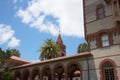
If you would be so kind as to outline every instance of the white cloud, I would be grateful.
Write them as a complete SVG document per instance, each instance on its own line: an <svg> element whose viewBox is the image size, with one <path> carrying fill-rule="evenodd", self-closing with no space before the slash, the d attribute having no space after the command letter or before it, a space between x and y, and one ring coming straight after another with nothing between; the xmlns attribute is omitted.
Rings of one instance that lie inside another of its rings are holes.
<svg viewBox="0 0 120 80"><path fill-rule="evenodd" d="M8 42L8 47L14 47L19 46L20 42L20 40L15 38L16 37L12 37L9 43Z"/></svg>
<svg viewBox="0 0 120 80"><path fill-rule="evenodd" d="M17 15L22 18L22 22L28 24L31 22L32 18L32 17L28 11L24 11L20 9L21 10L19 10Z"/></svg>
<svg viewBox="0 0 120 80"><path fill-rule="evenodd" d="M15 31L11 29L11 26L3 24L0 24L0 44L8 43L13 45L12 42L14 42L14 47L19 45L20 40L19 40L14 37ZM10 42L8 41L11 40ZM13 46L8 46L11 47Z"/></svg>
<svg viewBox="0 0 120 80"><path fill-rule="evenodd" d="M2 44L6 42L12 37L15 32L12 30L10 26L2 24L0 24L0 44Z"/></svg>
<svg viewBox="0 0 120 80"><path fill-rule="evenodd" d="M54 35L57 35L58 33L58 27L60 27L61 33L64 35L71 36L82 37L84 36L83 19L82 4L82 0L33 0L30 2L28 2L28 7L25 9L21 9L21 7L17 13L17 17L18 15L22 20L23 23L28 24L32 27L37 29L42 32L48 32ZM58 18L59 25L57 27L52 23L46 24L48 25L44 24L43 23L46 15L51 15L56 18ZM42 15L40 14L43 13Z"/></svg>

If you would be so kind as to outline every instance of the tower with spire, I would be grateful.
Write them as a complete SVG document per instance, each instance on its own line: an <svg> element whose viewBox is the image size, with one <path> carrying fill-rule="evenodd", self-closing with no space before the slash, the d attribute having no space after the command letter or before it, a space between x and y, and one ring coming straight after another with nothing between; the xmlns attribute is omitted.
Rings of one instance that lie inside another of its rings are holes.
<svg viewBox="0 0 120 80"><path fill-rule="evenodd" d="M66 47L63 43L60 33L59 33L56 43L60 48L59 56L61 57L62 56L66 56Z"/></svg>

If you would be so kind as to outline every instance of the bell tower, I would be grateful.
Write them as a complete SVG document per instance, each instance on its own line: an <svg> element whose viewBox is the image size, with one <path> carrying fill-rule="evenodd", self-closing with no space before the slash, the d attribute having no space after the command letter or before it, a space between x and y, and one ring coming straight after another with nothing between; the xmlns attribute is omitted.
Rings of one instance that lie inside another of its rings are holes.
<svg viewBox="0 0 120 80"><path fill-rule="evenodd" d="M59 33L56 43L60 48L59 56L61 57L62 56L66 56L66 47L63 43L60 33Z"/></svg>

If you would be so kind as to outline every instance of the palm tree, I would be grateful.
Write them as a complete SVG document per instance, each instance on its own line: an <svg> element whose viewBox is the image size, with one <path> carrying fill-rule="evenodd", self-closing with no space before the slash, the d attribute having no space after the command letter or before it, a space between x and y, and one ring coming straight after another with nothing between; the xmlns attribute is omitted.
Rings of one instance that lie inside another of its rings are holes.
<svg viewBox="0 0 120 80"><path fill-rule="evenodd" d="M79 53L88 51L88 44L86 43L82 43L80 44L79 45L77 51Z"/></svg>
<svg viewBox="0 0 120 80"><path fill-rule="evenodd" d="M47 39L43 45L41 46L39 51L40 53L39 59L44 60L45 60L58 57L59 48L52 39Z"/></svg>

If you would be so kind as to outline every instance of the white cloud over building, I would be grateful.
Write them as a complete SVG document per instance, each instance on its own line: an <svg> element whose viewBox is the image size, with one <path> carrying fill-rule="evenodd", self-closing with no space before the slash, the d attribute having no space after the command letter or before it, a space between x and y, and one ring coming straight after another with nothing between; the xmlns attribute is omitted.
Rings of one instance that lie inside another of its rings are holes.
<svg viewBox="0 0 120 80"><path fill-rule="evenodd" d="M21 18L22 22L26 24L29 24L30 27L35 28L42 32L52 33L50 34L54 35L57 35L58 33L58 29L60 28L61 33L64 35L68 36L83 37L84 35L83 18L82 4L82 0L33 0L29 2L28 1L28 6L24 9L20 8L16 14L17 16ZM44 23L46 16L47 16L49 15L53 18L51 18L45 23ZM58 23L57 25L55 24Z"/></svg>

